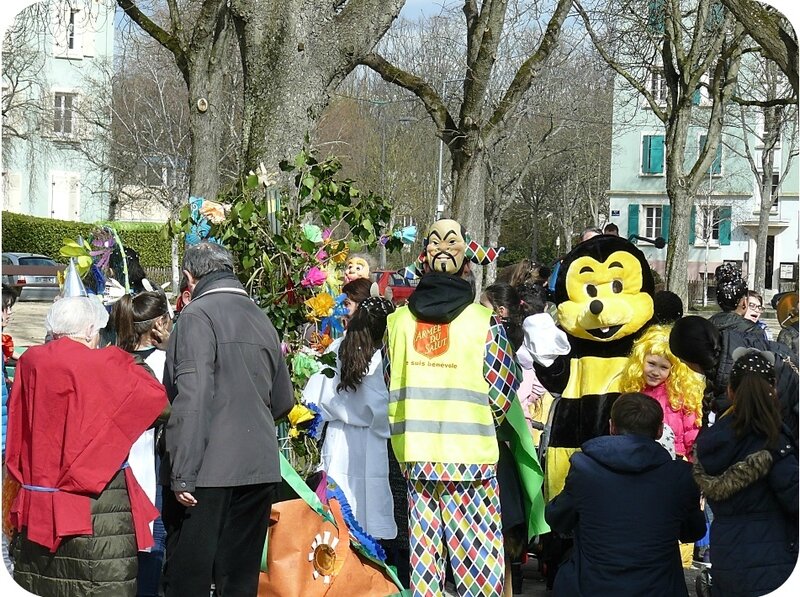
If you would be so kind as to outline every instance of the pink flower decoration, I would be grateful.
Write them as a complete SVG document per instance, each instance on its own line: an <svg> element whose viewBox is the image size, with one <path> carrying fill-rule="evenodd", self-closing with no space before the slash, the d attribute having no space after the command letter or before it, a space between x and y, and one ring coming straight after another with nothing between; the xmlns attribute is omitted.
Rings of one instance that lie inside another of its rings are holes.
<svg viewBox="0 0 800 597"><path fill-rule="evenodd" d="M321 270L316 266L314 266L306 273L301 282L301 286L305 287L318 286L322 285L327 280L327 273Z"/></svg>
<svg viewBox="0 0 800 597"><path fill-rule="evenodd" d="M316 253L315 257L317 260L321 262L325 260L328 256L327 252L321 249Z"/></svg>
<svg viewBox="0 0 800 597"><path fill-rule="evenodd" d="M328 240L330 237L332 233L332 230L330 229L325 229L324 231L323 229L322 236L323 240Z"/></svg>

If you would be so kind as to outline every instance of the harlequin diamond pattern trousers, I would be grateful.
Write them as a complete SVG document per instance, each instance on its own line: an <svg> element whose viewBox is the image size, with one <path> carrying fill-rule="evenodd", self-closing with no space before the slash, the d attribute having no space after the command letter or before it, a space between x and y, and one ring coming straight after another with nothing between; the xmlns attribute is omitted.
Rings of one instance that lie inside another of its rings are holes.
<svg viewBox="0 0 800 597"><path fill-rule="evenodd" d="M412 594L416 597L440 596L444 594L446 559L448 555L457 591L460 597L495 596L502 594L504 578L503 539L501 530L499 493L496 478L475 481L439 481L412 479L408 480L409 500L409 527L411 582Z"/></svg>

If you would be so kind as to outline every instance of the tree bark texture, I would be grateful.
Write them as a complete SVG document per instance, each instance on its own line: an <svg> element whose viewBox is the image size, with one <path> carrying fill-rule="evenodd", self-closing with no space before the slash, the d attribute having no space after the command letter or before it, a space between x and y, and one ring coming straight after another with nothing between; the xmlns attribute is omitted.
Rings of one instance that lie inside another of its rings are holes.
<svg viewBox="0 0 800 597"><path fill-rule="evenodd" d="M244 76L244 116L242 142L246 169L255 169L261 161L270 169L281 160L292 156L302 148L304 138L313 128L329 101L330 94L366 53L371 51L398 15L405 0L349 0L343 3L318 0L231 0L231 9L237 32Z"/></svg>

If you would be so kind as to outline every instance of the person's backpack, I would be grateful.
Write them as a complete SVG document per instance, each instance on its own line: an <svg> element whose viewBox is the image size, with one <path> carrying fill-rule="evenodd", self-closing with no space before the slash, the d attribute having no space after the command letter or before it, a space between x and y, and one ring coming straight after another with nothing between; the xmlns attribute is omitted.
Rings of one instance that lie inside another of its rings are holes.
<svg viewBox="0 0 800 597"><path fill-rule="evenodd" d="M790 430L793 438L797 443L800 425L797 420L800 413L798 406L798 395L799 389L798 378L797 355L793 354L789 348L780 343L768 340L760 333L750 333L728 328L721 331L722 346L714 384L718 393L723 391L727 386L733 364L733 352L736 348L743 347L772 352L775 356L777 397L780 403L784 422Z"/></svg>

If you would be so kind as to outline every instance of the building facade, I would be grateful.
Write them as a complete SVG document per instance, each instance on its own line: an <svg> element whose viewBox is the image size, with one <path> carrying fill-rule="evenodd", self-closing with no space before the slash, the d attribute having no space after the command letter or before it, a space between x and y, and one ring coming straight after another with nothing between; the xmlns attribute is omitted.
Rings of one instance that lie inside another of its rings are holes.
<svg viewBox="0 0 800 597"><path fill-rule="evenodd" d="M761 151L758 114L744 128L736 117L727 119L720 146L705 183L700 186L691 215L688 280L702 280L708 273L708 282L712 284L715 267L725 262L734 262L740 266L751 288L754 281L760 198L757 179L746 156L745 139L758 165ZM614 105L611 187L609 191L609 220L620 226L620 236L669 239L670 206L666 192L664 127L645 101L618 81ZM799 240L798 233L799 186L797 157L789 162L788 174L782 179L792 150L792 135L783 135L775 155L772 186L778 190L770 212L766 259L766 298L781 290L795 289L797 285ZM667 247L659 249L649 242L635 239L654 269L662 275L665 270ZM704 129L696 127L689 130L686 153L687 163L694 163L705 143ZM694 97L694 111L710 110L707 100L699 90ZM666 87L657 80L650 85L656 99L665 97Z"/></svg>
<svg viewBox="0 0 800 597"><path fill-rule="evenodd" d="M3 48L3 135L2 142L3 210L67 220L97 221L107 218L111 183L106 168L107 144L104 140L110 113L92 108L92 98L111 96L111 67L114 55L114 3L103 0L54 0L23 10L6 33Z"/></svg>

